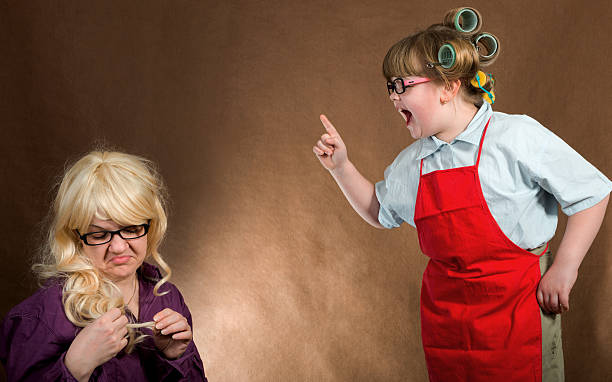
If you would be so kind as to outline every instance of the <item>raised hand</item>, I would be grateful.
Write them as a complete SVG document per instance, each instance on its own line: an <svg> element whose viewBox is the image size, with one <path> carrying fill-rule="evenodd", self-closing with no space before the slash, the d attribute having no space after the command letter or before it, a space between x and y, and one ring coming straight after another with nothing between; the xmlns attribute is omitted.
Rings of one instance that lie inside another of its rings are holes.
<svg viewBox="0 0 612 382"><path fill-rule="evenodd" d="M340 136L335 128L325 115L321 115L320 119L326 130L326 133L322 135L313 148L313 151L321 163L327 170L331 171L347 163L348 159L346 147Z"/></svg>
<svg viewBox="0 0 612 382"><path fill-rule="evenodd" d="M183 355L193 336L190 325L185 317L179 313L167 308L154 315L155 326L153 339L156 346L159 350L163 352L167 359L176 359Z"/></svg>
<svg viewBox="0 0 612 382"><path fill-rule="evenodd" d="M73 341L68 350L65 359L65 364L68 369L75 378L80 381L87 381L95 368L111 359L125 347L128 341L126 337L128 332L127 328L128 320L126 316L122 314L121 310L117 308L113 308L80 331Z"/></svg>

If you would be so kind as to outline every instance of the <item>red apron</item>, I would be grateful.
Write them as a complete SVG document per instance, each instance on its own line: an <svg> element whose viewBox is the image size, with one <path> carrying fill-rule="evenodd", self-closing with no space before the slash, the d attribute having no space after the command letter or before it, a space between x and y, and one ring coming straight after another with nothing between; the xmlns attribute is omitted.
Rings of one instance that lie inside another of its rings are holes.
<svg viewBox="0 0 612 382"><path fill-rule="evenodd" d="M542 381L542 341L540 312L536 297L536 289L540 278L539 257L515 245L501 230L491 214L482 193L478 173L478 166L489 119L482 135L475 165L422 174L423 160L420 165L420 179L415 208L415 223L422 252L430 258L423 277L421 296L421 315L422 339L429 373L430 381L505 381Z"/></svg>

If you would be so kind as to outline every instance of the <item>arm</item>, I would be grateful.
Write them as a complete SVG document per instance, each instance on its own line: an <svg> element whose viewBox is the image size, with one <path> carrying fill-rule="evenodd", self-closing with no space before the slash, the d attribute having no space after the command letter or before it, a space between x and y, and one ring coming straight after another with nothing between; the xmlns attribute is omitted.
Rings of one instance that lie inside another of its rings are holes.
<svg viewBox="0 0 612 382"><path fill-rule="evenodd" d="M313 147L313 151L321 163L330 173L355 211L367 222L371 225L377 228L385 228L378 222L378 217L380 206L375 193L374 185L363 176L348 159L346 147L337 131L325 116L321 115L320 119L328 133L323 134L317 144Z"/></svg>
<svg viewBox="0 0 612 382"><path fill-rule="evenodd" d="M192 381L206 381L203 364L193 339L192 326L192 316L180 292L174 285L170 285L170 291L151 312L157 311L161 307L166 307L153 315L153 319L156 323L152 338L155 351L147 353L144 363L145 370L153 372L149 379L163 381L169 380Z"/></svg>
<svg viewBox="0 0 612 382"><path fill-rule="evenodd" d="M127 344L128 340L126 339L128 319L118 308L111 308L110 310L80 331L71 344L65 356L65 366L78 381L88 381L95 369L117 355Z"/></svg>
<svg viewBox="0 0 612 382"><path fill-rule="evenodd" d="M544 310L551 313L563 313L569 309L569 294L576 280L579 266L591 245L602 223L609 199L609 194L597 204L585 210L576 213L568 217L566 229L553 264L541 279L537 293L538 301Z"/></svg>
<svg viewBox="0 0 612 382"><path fill-rule="evenodd" d="M8 380L51 380L65 382L77 382L63 363L66 353L66 345L59 340L52 329L46 325L36 316L21 312L21 313L7 316L3 323L2 332L0 336L0 359L4 365Z"/></svg>

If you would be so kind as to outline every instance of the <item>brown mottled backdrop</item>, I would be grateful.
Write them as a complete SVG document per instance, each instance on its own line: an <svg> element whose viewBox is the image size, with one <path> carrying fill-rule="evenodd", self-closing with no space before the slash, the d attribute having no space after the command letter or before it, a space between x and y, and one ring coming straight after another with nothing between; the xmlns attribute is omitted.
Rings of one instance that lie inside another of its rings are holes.
<svg viewBox="0 0 612 382"><path fill-rule="evenodd" d="M440 20L447 9L463 4L452 1L189 1L0 1L0 193L0 255L2 265L0 317L36 289L28 264L39 243L40 222L49 208L51 186L66 164L101 142L153 159L161 168L172 198L169 231L162 251L174 271L173 281L180 287L193 313L196 340L211 381L425 381L427 377L419 331L419 290L426 258L419 251L415 232L409 225L393 231L372 229L354 213L331 178L310 151L323 129L317 115L327 113L345 139L351 159L370 180L377 181L400 150L413 141L388 99L380 66L386 50L398 39ZM490 70L498 79L498 111L529 114L556 133L605 173L612 176L610 123L612 119L610 62L612 13L608 1L471 1L484 17L484 29L499 36L504 51ZM612 378L612 336L609 322L612 315L612 218L610 213L582 266L563 325L568 381L603 381ZM562 217L554 249L566 222Z"/></svg>

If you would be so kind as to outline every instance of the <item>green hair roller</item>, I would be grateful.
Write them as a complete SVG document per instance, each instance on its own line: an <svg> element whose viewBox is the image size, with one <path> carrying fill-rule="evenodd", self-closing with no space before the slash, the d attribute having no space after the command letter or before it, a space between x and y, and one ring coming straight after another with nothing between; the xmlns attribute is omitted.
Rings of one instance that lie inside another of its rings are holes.
<svg viewBox="0 0 612 382"><path fill-rule="evenodd" d="M479 16L473 9L469 8L464 8L456 12L454 19L454 25L457 30L464 33L469 33L474 31L479 25Z"/></svg>
<svg viewBox="0 0 612 382"><path fill-rule="evenodd" d="M496 37L489 33L481 33L475 38L474 43L481 57L486 60L493 58L497 54L498 48L498 42ZM487 54L480 54L480 48L479 44L481 44L487 49Z"/></svg>
<svg viewBox="0 0 612 382"><path fill-rule="evenodd" d="M447 43L441 46L438 51L438 61L443 68L447 69L451 68L454 64L456 59L456 53L454 48L451 44Z"/></svg>

